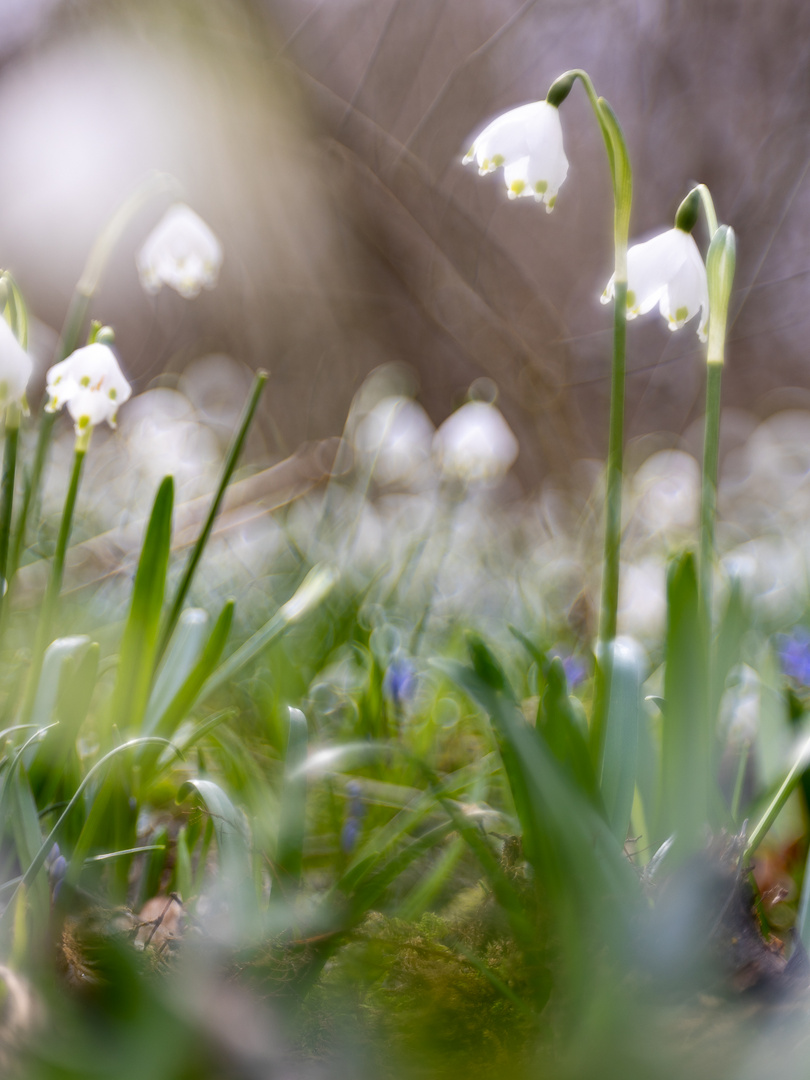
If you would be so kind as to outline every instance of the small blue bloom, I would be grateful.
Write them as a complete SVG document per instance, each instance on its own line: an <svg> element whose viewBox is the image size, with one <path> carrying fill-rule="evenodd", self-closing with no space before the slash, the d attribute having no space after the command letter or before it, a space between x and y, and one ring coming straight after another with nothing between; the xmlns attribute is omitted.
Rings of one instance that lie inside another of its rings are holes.
<svg viewBox="0 0 810 1080"><path fill-rule="evenodd" d="M582 657L572 654L566 654L555 650L548 654L552 657L557 657L561 660L567 683L569 688L573 689L587 678L588 670L587 663Z"/></svg>
<svg viewBox="0 0 810 1080"><path fill-rule="evenodd" d="M58 844L54 844L47 858L46 863L48 869L48 873L52 888L52 894L55 902L58 898L67 872L68 866L67 861L61 853Z"/></svg>
<svg viewBox="0 0 810 1080"><path fill-rule="evenodd" d="M350 854L356 845L360 833L361 825L360 821L353 817L349 817L344 824L341 833L341 849L344 854Z"/></svg>
<svg viewBox="0 0 810 1080"><path fill-rule="evenodd" d="M346 819L341 832L341 850L348 855L355 847L359 838L361 830L361 824L366 812L366 807L363 799L361 786L356 780L349 780L346 785L345 791L349 800Z"/></svg>
<svg viewBox="0 0 810 1080"><path fill-rule="evenodd" d="M386 671L383 682L383 693L393 701L395 706L401 707L413 697L416 687L416 677L413 664L407 657L394 657Z"/></svg>
<svg viewBox="0 0 810 1080"><path fill-rule="evenodd" d="M793 629L792 634L782 634L777 637L777 649L783 672L787 677L804 686L810 686L810 631L801 625Z"/></svg>

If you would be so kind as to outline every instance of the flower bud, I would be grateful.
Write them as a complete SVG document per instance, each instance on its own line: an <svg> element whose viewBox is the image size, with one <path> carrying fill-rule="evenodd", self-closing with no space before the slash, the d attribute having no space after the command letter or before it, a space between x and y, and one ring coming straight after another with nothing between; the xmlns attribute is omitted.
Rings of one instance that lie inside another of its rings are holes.
<svg viewBox="0 0 810 1080"><path fill-rule="evenodd" d="M111 326L103 325L99 325L95 332L93 341L103 345L112 346L115 342L115 331Z"/></svg>
<svg viewBox="0 0 810 1080"><path fill-rule="evenodd" d="M716 231L712 239L707 256L707 274L711 316L710 322L707 358L709 362L723 363L728 309L736 265L736 239L734 231L730 226L722 225Z"/></svg>
<svg viewBox="0 0 810 1080"><path fill-rule="evenodd" d="M568 72L557 78L549 89L546 100L550 104L556 107L560 106L570 93L576 79L576 73Z"/></svg>
<svg viewBox="0 0 810 1080"><path fill-rule="evenodd" d="M697 221L701 203L700 192L698 188L693 188L681 203L676 213L675 220L675 227L686 233L691 233L693 230Z"/></svg>

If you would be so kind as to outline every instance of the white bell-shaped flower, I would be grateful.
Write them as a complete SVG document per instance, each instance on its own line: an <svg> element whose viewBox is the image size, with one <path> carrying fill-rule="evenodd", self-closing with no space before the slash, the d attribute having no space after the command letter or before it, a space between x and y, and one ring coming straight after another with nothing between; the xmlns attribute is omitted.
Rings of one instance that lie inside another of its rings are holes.
<svg viewBox="0 0 810 1080"><path fill-rule="evenodd" d="M432 440L435 432L434 426L422 407L411 399L399 396L389 396L377 403L359 424L356 437L356 445L362 451L374 457L374 474L377 481L386 484L399 484L413 482L421 477L430 458Z"/></svg>
<svg viewBox="0 0 810 1080"><path fill-rule="evenodd" d="M33 365L30 356L20 344L5 318L0 315L0 410L14 403L25 411L25 392L33 370Z"/></svg>
<svg viewBox="0 0 810 1080"><path fill-rule="evenodd" d="M104 420L112 427L116 426L117 410L131 395L131 387L121 371L112 349L105 344L94 343L77 350L48 371L46 385L48 396L46 411L55 412L66 404L75 424L76 435L81 434Z"/></svg>
<svg viewBox="0 0 810 1080"><path fill-rule="evenodd" d="M553 209L558 191L568 173L568 161L564 152L562 130L558 108L547 101L539 101L520 106L496 118L478 135L463 160L465 164L476 160L481 176L502 166L509 198L533 196L536 200L545 202L548 213Z"/></svg>
<svg viewBox="0 0 810 1080"><path fill-rule="evenodd" d="M627 318L631 319L648 312L657 304L661 315L666 319L671 330L677 330L699 313L698 334L701 341L706 341L709 316L708 284L705 265L692 234L676 227L629 248L627 259L628 280L627 301ZM601 298L602 303L607 303L614 297L614 280L612 276Z"/></svg>
<svg viewBox="0 0 810 1080"><path fill-rule="evenodd" d="M183 204L174 204L167 212L146 240L137 257L137 266L142 286L148 294L156 294L165 282L186 298L195 298L203 288L212 289L216 285L223 256L221 244L209 227L192 209Z"/></svg>
<svg viewBox="0 0 810 1080"><path fill-rule="evenodd" d="M514 462L518 454L518 442L499 410L492 404L482 401L472 401L465 404L444 421L434 436L433 446L441 469L446 477L460 480L466 484L481 482L493 482L502 478Z"/></svg>

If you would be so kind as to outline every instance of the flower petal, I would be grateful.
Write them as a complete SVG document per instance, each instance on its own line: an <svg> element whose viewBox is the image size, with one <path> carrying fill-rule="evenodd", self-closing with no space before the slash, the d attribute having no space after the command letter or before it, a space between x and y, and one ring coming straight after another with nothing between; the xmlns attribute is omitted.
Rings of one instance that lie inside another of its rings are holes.
<svg viewBox="0 0 810 1080"><path fill-rule="evenodd" d="M702 315L698 330L701 340L706 340L709 306L705 265L692 235L678 228L674 228L629 248L627 260L628 271L627 318L632 319L651 310L656 305L673 330L680 328L700 310ZM609 302L615 294L615 284L612 276L601 297L603 303Z"/></svg>
<svg viewBox="0 0 810 1080"><path fill-rule="evenodd" d="M132 395L131 387L122 372L112 349L108 346L97 342L79 349L49 370L46 378L49 397L46 407L47 411L54 412L66 404L77 425L77 432L105 420L113 427L118 407Z"/></svg>
<svg viewBox="0 0 810 1080"><path fill-rule="evenodd" d="M445 420L436 433L433 443L443 473L465 483L490 482L501 478L512 465L518 454L518 442L499 410L488 402L472 401L464 405Z"/></svg>
<svg viewBox="0 0 810 1080"><path fill-rule="evenodd" d="M205 222L190 207L176 203L167 212L143 244L136 261L141 283L147 293L155 294L165 282L188 299L197 296L202 288L213 288L216 284L223 256L220 242Z"/></svg>
<svg viewBox="0 0 810 1080"><path fill-rule="evenodd" d="M687 243L683 244L685 255L684 261L678 270L672 277L665 293L661 298L659 309L662 315L668 322L671 330L677 330L701 311L701 319L698 329L699 337L705 342L709 308L707 276L704 262L693 238L690 234L682 233Z"/></svg>
<svg viewBox="0 0 810 1080"><path fill-rule="evenodd" d="M23 349L5 318L0 315L0 406L4 406L12 402L21 403L33 370L33 363L28 353Z"/></svg>
<svg viewBox="0 0 810 1080"><path fill-rule="evenodd" d="M482 174L504 167L506 185L510 198L532 196L537 200L546 202L548 210L552 208L559 188L567 176L568 162L564 152L562 132L558 109L545 100L518 107L496 118L475 140L464 161L476 160Z"/></svg>

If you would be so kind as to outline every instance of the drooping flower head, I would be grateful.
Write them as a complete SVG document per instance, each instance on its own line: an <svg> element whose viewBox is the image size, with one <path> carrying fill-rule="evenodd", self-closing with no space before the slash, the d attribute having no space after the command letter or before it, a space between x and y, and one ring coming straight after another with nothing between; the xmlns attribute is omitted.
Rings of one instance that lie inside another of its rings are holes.
<svg viewBox="0 0 810 1080"><path fill-rule="evenodd" d="M108 345L97 342L79 349L48 371L46 387L48 395L46 411L55 412L66 404L74 421L77 436L103 421L115 428L118 407L131 396L131 387L121 371L113 351Z"/></svg>
<svg viewBox="0 0 810 1080"><path fill-rule="evenodd" d="M434 447L443 475L466 483L493 482L502 478L514 462L518 454L518 442L503 416L495 406L486 401L470 401L449 416L438 429L434 438Z"/></svg>
<svg viewBox="0 0 810 1080"><path fill-rule="evenodd" d="M147 238L136 259L141 284L147 293L156 294L165 282L187 299L195 298L203 288L212 289L216 285L223 256L221 244L210 228L190 207L178 203L171 207Z"/></svg>
<svg viewBox="0 0 810 1080"><path fill-rule="evenodd" d="M701 341L706 341L709 318L709 300L706 267L691 232L696 220L699 195L696 188L682 203L677 215L675 227L629 248L627 256L627 318L632 319L651 310L656 304L672 331L679 329L699 312L698 335ZM601 298L602 303L608 303L614 297L615 283L613 276L608 283Z"/></svg>
<svg viewBox="0 0 810 1080"><path fill-rule="evenodd" d="M506 112L491 122L476 138L463 160L465 164L476 160L481 176L502 167L509 198L533 196L536 200L545 202L548 213L553 209L558 191L568 173L568 161L564 151L561 123L557 106L545 100L527 104Z"/></svg>
<svg viewBox="0 0 810 1080"><path fill-rule="evenodd" d="M30 356L20 344L5 318L0 315L0 410L14 403L26 413L25 392L32 373L33 365Z"/></svg>

